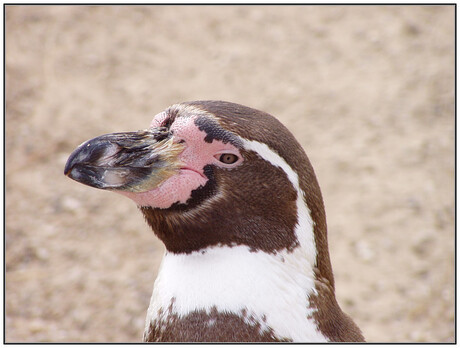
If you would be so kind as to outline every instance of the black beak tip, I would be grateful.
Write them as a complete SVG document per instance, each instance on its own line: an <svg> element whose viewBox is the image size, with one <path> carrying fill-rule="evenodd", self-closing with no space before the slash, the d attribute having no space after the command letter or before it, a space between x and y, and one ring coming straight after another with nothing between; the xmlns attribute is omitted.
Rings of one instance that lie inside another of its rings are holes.
<svg viewBox="0 0 460 348"><path fill-rule="evenodd" d="M71 160L70 162L70 157L67 161L67 162L64 169L64 175L68 176L69 175L71 171L73 166L72 165Z"/></svg>
<svg viewBox="0 0 460 348"><path fill-rule="evenodd" d="M103 153L108 143L107 141L100 141L100 138L103 138L105 136L101 136L96 138L89 140L85 142L79 146L72 152L67 161L64 170L64 175L68 176L72 178L72 171L76 166L80 164L82 165L90 163L97 160Z"/></svg>
<svg viewBox="0 0 460 348"><path fill-rule="evenodd" d="M77 155L80 153L81 149L81 147L79 147L73 151L67 160L64 170L64 175L69 176L70 176L71 172L75 165L77 161L76 160Z"/></svg>
<svg viewBox="0 0 460 348"><path fill-rule="evenodd" d="M107 171L116 171L116 168L112 168L109 166L101 165L98 161L105 158L108 147L114 146L112 142L105 139L107 135L95 138L84 143L75 149L68 158L64 168L64 174L71 179L83 184L96 188L105 189L114 189L122 186L115 183L107 183L105 176Z"/></svg>

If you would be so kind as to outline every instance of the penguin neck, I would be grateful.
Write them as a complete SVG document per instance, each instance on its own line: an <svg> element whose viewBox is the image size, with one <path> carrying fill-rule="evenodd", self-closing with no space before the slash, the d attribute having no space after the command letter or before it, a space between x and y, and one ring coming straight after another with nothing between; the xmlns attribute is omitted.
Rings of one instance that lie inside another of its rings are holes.
<svg viewBox="0 0 460 348"><path fill-rule="evenodd" d="M252 250L246 246L214 246L196 252L176 254L169 252L165 253L155 285L147 317L146 331L154 320L165 319L157 317L166 311L171 315L182 318L196 311L227 313L243 316L248 316L261 325L261 330L272 330L276 337L283 340L306 341L326 341L312 318L316 310L308 298L317 294L315 287L315 270L304 257L307 252L299 247L292 252L284 251L273 253Z"/></svg>

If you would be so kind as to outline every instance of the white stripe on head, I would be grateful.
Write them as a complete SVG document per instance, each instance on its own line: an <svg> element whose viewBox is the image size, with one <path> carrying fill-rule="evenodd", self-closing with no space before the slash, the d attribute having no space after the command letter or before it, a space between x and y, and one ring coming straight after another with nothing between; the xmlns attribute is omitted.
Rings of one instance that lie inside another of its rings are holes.
<svg viewBox="0 0 460 348"><path fill-rule="evenodd" d="M243 139L243 146L248 150L253 151L266 161L270 162L273 165L282 169L286 174L297 193L297 199L296 203L297 207L297 222L295 232L298 242L299 240L300 247L304 252L304 256L308 261L311 267L315 267L317 254L314 233L314 222L312 219L310 210L307 205L304 198L305 194L300 187L299 179L298 175L287 162L266 144L251 140Z"/></svg>

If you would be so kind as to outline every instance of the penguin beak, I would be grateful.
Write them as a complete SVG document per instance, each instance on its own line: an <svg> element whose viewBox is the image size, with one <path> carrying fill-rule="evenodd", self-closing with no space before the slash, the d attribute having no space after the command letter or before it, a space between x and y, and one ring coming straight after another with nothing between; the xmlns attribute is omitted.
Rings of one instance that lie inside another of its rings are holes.
<svg viewBox="0 0 460 348"><path fill-rule="evenodd" d="M103 135L87 141L79 146L70 156L65 166L64 173L72 179L83 184L97 188L111 190L137 192L144 192L158 187L161 183L177 173L183 165L177 156L184 150L184 145L173 142L172 134L165 127L161 127L135 132L115 133Z"/></svg>

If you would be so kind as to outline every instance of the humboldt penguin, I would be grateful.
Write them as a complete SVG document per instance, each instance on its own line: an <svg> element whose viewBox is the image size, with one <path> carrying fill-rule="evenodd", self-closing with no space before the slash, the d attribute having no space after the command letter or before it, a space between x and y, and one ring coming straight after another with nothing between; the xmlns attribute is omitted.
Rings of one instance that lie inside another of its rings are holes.
<svg viewBox="0 0 460 348"><path fill-rule="evenodd" d="M154 286L145 326L144 341L151 342L355 342L364 341L361 331L348 315L343 312L336 300L334 280L328 249L326 218L322 195L312 165L301 146L287 128L270 114L234 103L219 101L194 101L176 104L156 115L147 129L134 132L106 134L85 142L71 154L65 167L65 174L76 181L97 188L114 191L130 198L136 203L154 233L165 244L165 252Z"/></svg>

